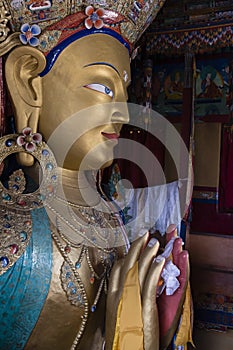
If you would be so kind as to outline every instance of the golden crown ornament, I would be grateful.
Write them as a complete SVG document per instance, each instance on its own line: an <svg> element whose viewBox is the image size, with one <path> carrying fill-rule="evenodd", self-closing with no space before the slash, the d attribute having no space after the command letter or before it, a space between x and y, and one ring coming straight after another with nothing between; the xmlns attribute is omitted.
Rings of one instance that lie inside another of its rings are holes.
<svg viewBox="0 0 233 350"><path fill-rule="evenodd" d="M30 45L37 48L46 55L58 45L63 45L64 47L74 40L87 35L99 33L104 33L112 36L119 40L128 48L131 53L134 45L153 20L165 2L165 0L140 0L136 1L128 0L122 0L118 1L112 0L87 1L73 0L2 0L0 3L0 54L5 53L14 46L19 45Z"/></svg>

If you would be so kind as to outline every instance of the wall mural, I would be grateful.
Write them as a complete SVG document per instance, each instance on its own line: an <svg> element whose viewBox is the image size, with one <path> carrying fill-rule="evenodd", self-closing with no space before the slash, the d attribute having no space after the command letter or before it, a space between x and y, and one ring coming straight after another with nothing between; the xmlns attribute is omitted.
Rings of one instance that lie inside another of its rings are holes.
<svg viewBox="0 0 233 350"><path fill-rule="evenodd" d="M230 61L230 57L228 58L217 58L198 60L196 62L196 69L194 111L196 120L206 117L217 116L224 116L229 115L229 97L230 75L229 69ZM152 103L154 109L163 115L168 117L177 116L181 116L182 112L182 104L184 81L184 63L169 63L156 65L154 66L153 77L153 96Z"/></svg>
<svg viewBox="0 0 233 350"><path fill-rule="evenodd" d="M182 111L182 103L184 80L184 63L174 64L168 63L154 66L153 76L152 93L152 99L153 109L165 116L172 116L181 115Z"/></svg>
<svg viewBox="0 0 233 350"><path fill-rule="evenodd" d="M201 61L197 61L197 66L196 70L197 74L196 80L195 95L195 117L201 117L211 115L229 115L229 84L230 80L229 71L229 60L222 58L220 59L214 59L210 61L203 60Z"/></svg>

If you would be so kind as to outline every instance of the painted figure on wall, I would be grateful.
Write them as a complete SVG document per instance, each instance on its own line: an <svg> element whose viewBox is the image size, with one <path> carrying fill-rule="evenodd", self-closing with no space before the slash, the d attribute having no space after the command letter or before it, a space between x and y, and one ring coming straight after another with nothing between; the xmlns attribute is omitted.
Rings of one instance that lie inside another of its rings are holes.
<svg viewBox="0 0 233 350"><path fill-rule="evenodd" d="M167 117L171 115L181 115L182 111L182 103L184 83L184 64L179 62L178 61L175 65L173 61L161 64L158 64L153 67L152 97L152 105L158 112Z"/></svg>
<svg viewBox="0 0 233 350"><path fill-rule="evenodd" d="M228 67L228 59L222 58L212 58L208 62L203 60L197 61L197 73L195 91L195 114L196 118L198 118L212 115L221 116L228 115L229 111L228 103L229 89L227 74Z"/></svg>
<svg viewBox="0 0 233 350"><path fill-rule="evenodd" d="M200 73L201 81L201 93L199 93L197 97L200 98L207 98L212 99L220 97L222 97L222 93L221 91L222 85L218 85L215 81L217 74L216 70L212 67L211 66L207 66L202 69Z"/></svg>
<svg viewBox="0 0 233 350"><path fill-rule="evenodd" d="M224 117L228 116L229 112L229 81L230 77L229 72L230 60L230 56L225 58L211 57L205 60L201 59L196 60L194 109L195 118L200 119L211 116ZM182 102L184 79L183 74L184 68L184 64L180 64L180 60L175 64L171 62L155 65L153 75L153 100L152 102L155 109L162 114L168 117L182 114Z"/></svg>
<svg viewBox="0 0 233 350"><path fill-rule="evenodd" d="M183 74L181 71L177 70L175 70L168 76L164 83L166 96L168 100L181 100L183 95Z"/></svg>
<svg viewBox="0 0 233 350"><path fill-rule="evenodd" d="M5 17L0 53L6 57L5 73L14 111L15 130L1 138L1 161L3 169L0 188L1 226L0 271L1 311L0 344L6 349L85 349L157 349L161 346L167 347L177 329L185 303L189 298L188 280L189 276L188 253L182 250L182 239L175 237L174 226L166 236L170 243L165 255L161 256L158 240L151 239L148 233L133 242L129 242L122 220L113 204L108 202L97 181L99 170L111 164L114 150L123 124L129 121L127 106L127 88L130 83L130 57L134 44L138 39L148 17L154 18L163 2L149 1L146 14L141 10L137 20L137 26L127 17L127 9L121 1L102 1L100 6L94 2L87 3L55 0L36 3L3 2L2 13ZM180 280L175 294L170 299L161 293L160 320L156 301L158 283L163 283L160 276L167 263L176 266L173 280L177 283L178 274ZM35 24L35 5L38 12L48 5L46 16L39 15ZM12 34L6 25L7 21L11 25Z"/></svg>

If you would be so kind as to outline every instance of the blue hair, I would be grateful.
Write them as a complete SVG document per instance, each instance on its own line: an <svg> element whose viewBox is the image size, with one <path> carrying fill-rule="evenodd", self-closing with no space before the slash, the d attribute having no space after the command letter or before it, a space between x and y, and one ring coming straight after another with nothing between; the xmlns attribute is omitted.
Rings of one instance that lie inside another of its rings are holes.
<svg viewBox="0 0 233 350"><path fill-rule="evenodd" d="M115 38L128 49L128 50L130 54L130 46L128 42L126 42L122 36L113 30L107 28L95 29L97 28L93 28L91 29L85 29L78 32L77 32L66 39L56 46L50 51L46 57L46 66L44 70L40 73L41 78L42 77L48 73L51 69L56 61L58 57L63 50L65 48L70 44L75 41L83 37L93 34L106 34L111 36Z"/></svg>

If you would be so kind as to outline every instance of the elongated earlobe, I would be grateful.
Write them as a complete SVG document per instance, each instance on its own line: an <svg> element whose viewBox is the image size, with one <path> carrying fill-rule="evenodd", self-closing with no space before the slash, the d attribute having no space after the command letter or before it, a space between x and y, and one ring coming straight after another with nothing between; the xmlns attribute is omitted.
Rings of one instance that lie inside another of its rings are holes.
<svg viewBox="0 0 233 350"><path fill-rule="evenodd" d="M5 68L7 85L12 99L15 116L16 131L20 133L24 127L31 127L33 134L37 131L40 109L42 105L42 78L38 75L45 68L46 60L42 52L34 48L27 46L15 48L10 54L7 59ZM19 157L20 162L22 165L29 166L33 164L33 157L28 154L21 153Z"/></svg>
<svg viewBox="0 0 233 350"><path fill-rule="evenodd" d="M39 107L41 104L42 99L41 96L40 79L39 75L44 69L46 64L46 60L44 55L38 50L34 48L27 46L19 47L13 50L13 51L8 57L6 63L6 75L7 83L11 91L17 89L22 99L27 103L31 105ZM12 83L14 84L12 87Z"/></svg>

